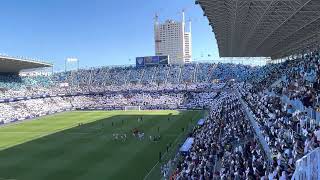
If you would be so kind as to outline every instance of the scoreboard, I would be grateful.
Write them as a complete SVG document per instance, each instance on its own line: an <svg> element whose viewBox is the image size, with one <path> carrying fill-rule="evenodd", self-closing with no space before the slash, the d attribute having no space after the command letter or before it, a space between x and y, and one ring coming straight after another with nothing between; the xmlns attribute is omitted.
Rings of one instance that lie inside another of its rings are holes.
<svg viewBox="0 0 320 180"><path fill-rule="evenodd" d="M147 56L145 57L137 57L136 60L136 67L155 66L156 65L165 65L169 64L169 56Z"/></svg>

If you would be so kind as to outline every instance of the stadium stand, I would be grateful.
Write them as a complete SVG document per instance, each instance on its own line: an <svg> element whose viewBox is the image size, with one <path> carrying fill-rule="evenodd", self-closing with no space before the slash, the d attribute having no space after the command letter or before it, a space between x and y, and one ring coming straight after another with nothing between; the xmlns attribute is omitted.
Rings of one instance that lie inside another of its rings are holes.
<svg viewBox="0 0 320 180"><path fill-rule="evenodd" d="M248 123L245 119L245 116L239 102L234 94L230 94L224 93L214 100L210 109L210 115L203 126L199 126L195 128L191 136L195 138L195 142L192 149L184 159L178 163L177 170L173 173L174 179L213 179L219 177L223 179L229 178L234 179L245 179L245 174L254 175L255 172L263 175L267 167L266 162L263 157L263 152L254 139L252 139L252 132ZM220 159L220 164L216 163L216 159ZM215 171L220 168L217 166L220 166L221 171ZM257 171L253 171L253 169L258 169Z"/></svg>
<svg viewBox="0 0 320 180"><path fill-rule="evenodd" d="M209 109L209 115L202 126L197 126L189 136L195 139L191 149L182 159L172 159L170 167L167 163L162 169L164 176L172 175L173 179L196 178L212 178L233 179L258 178L289 179L300 174L295 173L296 162L319 147L320 133L318 106L318 87L319 79L318 72L319 56L317 52L313 52L297 59L277 64L270 64L260 68L242 65L201 63L182 66L171 65L140 68L130 67L105 67L57 73L49 76L20 77L14 74L0 75L0 106L2 110L0 116L0 123L4 124L33 118L64 111L79 110L107 110L122 109L127 106L138 106L144 109ZM240 102L240 98L246 103L252 117L256 122L259 130L270 151L266 151L264 145L259 137L255 128L248 119L248 113ZM218 79L221 83L212 83ZM236 80L230 84L230 79Z"/></svg>
<svg viewBox="0 0 320 180"><path fill-rule="evenodd" d="M195 109L206 110L209 114L189 133L182 153L177 151L176 156L163 164L161 171L164 178L181 180L188 179L282 179L320 179L320 77L319 30L320 0L276 1L261 0L246 1L197 0L215 33L221 57L270 57L274 59L281 59L281 63L269 64L259 67L228 63L193 63L182 65L163 65L147 67L122 66L110 67L99 67L55 73L47 76L20 76L19 71L27 69L51 67L51 64L16 58L0 56L0 124L4 125L60 112L78 110L122 110L126 107L138 107L144 110L171 109L178 110Z"/></svg>

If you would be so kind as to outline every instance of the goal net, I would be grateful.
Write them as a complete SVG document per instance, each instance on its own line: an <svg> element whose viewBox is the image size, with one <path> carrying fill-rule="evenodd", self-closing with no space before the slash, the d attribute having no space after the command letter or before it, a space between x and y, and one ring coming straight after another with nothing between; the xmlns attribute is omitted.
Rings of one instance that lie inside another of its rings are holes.
<svg viewBox="0 0 320 180"><path fill-rule="evenodd" d="M139 106L125 106L125 111L140 111L141 109L141 107Z"/></svg>

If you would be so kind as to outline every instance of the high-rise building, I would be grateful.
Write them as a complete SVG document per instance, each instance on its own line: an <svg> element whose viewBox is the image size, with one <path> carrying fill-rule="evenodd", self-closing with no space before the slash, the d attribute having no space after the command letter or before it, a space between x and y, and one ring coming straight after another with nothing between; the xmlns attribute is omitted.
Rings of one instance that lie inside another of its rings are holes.
<svg viewBox="0 0 320 180"><path fill-rule="evenodd" d="M172 20L168 20L163 23L159 23L157 14L155 17L154 27L155 49L155 56L169 55L170 60L170 64L181 64L190 63L192 59L192 42L191 25L191 21L189 21L189 30L187 31L185 20L185 15L182 11L182 22L177 22Z"/></svg>

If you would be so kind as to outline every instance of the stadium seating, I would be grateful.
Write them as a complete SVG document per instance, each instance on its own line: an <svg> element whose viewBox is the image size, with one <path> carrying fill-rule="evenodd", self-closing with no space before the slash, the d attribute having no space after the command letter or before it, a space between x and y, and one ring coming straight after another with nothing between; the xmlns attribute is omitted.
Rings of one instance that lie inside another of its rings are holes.
<svg viewBox="0 0 320 180"><path fill-rule="evenodd" d="M318 52L312 52L296 59L277 64L271 64L261 67L256 67L226 63L227 64L194 63L181 66L175 65L157 66L140 68L132 67L103 67L56 73L50 76L21 77L16 75L0 75L0 124L4 124L70 110L122 109L126 106L139 106L143 109L207 109L209 113L203 126L197 126L190 135L195 141L189 153L180 160L175 159L164 165L162 171L165 176L172 175L176 179L201 179L220 177L224 179L258 179L262 178L277 179L289 179L295 175L296 162L320 146L320 111L319 98L320 80L319 65L320 59ZM248 111L259 128L254 128L248 119ZM265 145L257 135L257 129L270 150L266 151ZM248 109L243 109L242 100L247 104Z"/></svg>
<svg viewBox="0 0 320 180"><path fill-rule="evenodd" d="M151 85L154 89L167 87L170 88L176 87L184 84L205 83L210 83L215 79L225 79L235 78L239 80L244 80L251 71L255 69L250 66L227 64L217 64L202 63L198 64L190 64L183 66L174 65L138 68L130 66L128 67L106 67L85 69L81 69L78 71L72 71L56 73L51 76L37 76L31 77L7 76L0 76L0 89L4 92L0 94L0 98L9 98L30 95L52 94L67 93L78 91L82 92L89 91L97 91L127 89L150 89L151 87L145 85ZM61 84L67 84L68 87L61 88ZM157 88L154 88L156 84Z"/></svg>

